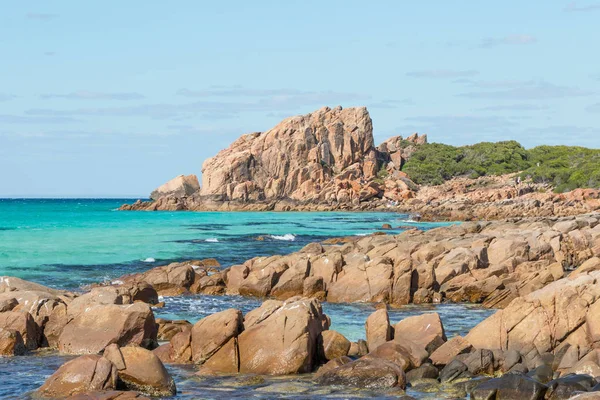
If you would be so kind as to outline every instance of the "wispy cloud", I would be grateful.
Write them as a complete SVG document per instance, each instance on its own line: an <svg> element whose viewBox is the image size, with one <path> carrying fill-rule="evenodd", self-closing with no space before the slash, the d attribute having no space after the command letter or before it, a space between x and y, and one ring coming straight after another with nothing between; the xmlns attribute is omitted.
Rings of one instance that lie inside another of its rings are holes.
<svg viewBox="0 0 600 400"><path fill-rule="evenodd" d="M0 116L0 123L11 124L58 124L78 122L79 120L70 117L62 116L34 116L28 115L24 116L20 115L9 115L5 114Z"/></svg>
<svg viewBox="0 0 600 400"><path fill-rule="evenodd" d="M177 91L177 95L192 98L253 98L258 99L258 102L270 104L274 106L280 105L283 106L310 105L319 103L324 104L340 102L369 100L370 96L358 93L329 91L307 91L295 89L259 89L247 88L240 86L233 86L231 87L213 87L205 89L196 90L184 88Z"/></svg>
<svg viewBox="0 0 600 400"><path fill-rule="evenodd" d="M587 111L590 112L596 113L600 113L600 103L596 103L586 108Z"/></svg>
<svg viewBox="0 0 600 400"><path fill-rule="evenodd" d="M46 99L55 99L86 100L138 100L143 99L146 97L138 93L123 92L117 93L96 92L90 91L79 91L65 94L44 94L39 97Z"/></svg>
<svg viewBox="0 0 600 400"><path fill-rule="evenodd" d="M517 82L500 82L486 87L490 89L495 88L499 90L472 91L459 94L459 96L464 97L478 99L486 98L491 99L507 99L530 100L538 100L562 98L577 97L593 95L594 91L584 90L576 87L556 85L545 81L527 81ZM485 82L475 84L481 88L486 88Z"/></svg>
<svg viewBox="0 0 600 400"><path fill-rule="evenodd" d="M458 70L440 69L435 70L425 70L408 72L406 75L410 77L418 78L439 79L452 79L465 78L477 76L479 72L475 70Z"/></svg>
<svg viewBox="0 0 600 400"><path fill-rule="evenodd" d="M0 93L0 102L4 102L12 100L16 98L17 96L11 94L5 93Z"/></svg>
<svg viewBox="0 0 600 400"><path fill-rule="evenodd" d="M295 96L318 93L293 89L258 89L246 88L242 86L213 86L208 88L196 90L184 88L178 90L176 94L181 96L198 98L203 97L256 97L279 96Z"/></svg>
<svg viewBox="0 0 600 400"><path fill-rule="evenodd" d="M63 116L77 116L81 115L98 116L144 116L153 118L182 119L201 116L212 119L232 118L244 112L275 112L279 111L300 112L306 112L305 108L310 106L320 107L324 105L335 105L348 102L364 102L370 99L370 96L357 93L346 93L329 91L319 92L288 90L258 90L239 88L213 88L204 90L195 90L183 89L178 92L181 96L203 98L190 103L172 104L167 103L151 104L146 104L124 107L80 108L71 110L33 109L26 112L30 115Z"/></svg>
<svg viewBox="0 0 600 400"><path fill-rule="evenodd" d="M499 105L483 107L476 109L482 111L540 111L549 109L549 107L540 105L532 104L511 104L507 105Z"/></svg>
<svg viewBox="0 0 600 400"><path fill-rule="evenodd" d="M492 37L484 38L480 44L480 47L485 48L491 48L496 47L502 45L519 45L532 44L537 42L537 40L534 36L523 34L516 34L503 37Z"/></svg>
<svg viewBox="0 0 600 400"><path fill-rule="evenodd" d="M411 99L403 99L399 100L388 99L378 102L368 103L367 106L368 108L391 109L396 109L402 106L414 105L414 101Z"/></svg>
<svg viewBox="0 0 600 400"><path fill-rule="evenodd" d="M585 5L578 5L578 3L574 1L571 1L564 9L565 12L585 12L596 11L600 10L600 2L596 2Z"/></svg>
<svg viewBox="0 0 600 400"><path fill-rule="evenodd" d="M58 17L58 15L54 14L46 13L34 12L30 12L26 14L26 18L34 20L37 20L46 21L54 19Z"/></svg>
<svg viewBox="0 0 600 400"><path fill-rule="evenodd" d="M50 57L56 55L57 53L53 51L47 51L43 53L45 56L49 56Z"/></svg>

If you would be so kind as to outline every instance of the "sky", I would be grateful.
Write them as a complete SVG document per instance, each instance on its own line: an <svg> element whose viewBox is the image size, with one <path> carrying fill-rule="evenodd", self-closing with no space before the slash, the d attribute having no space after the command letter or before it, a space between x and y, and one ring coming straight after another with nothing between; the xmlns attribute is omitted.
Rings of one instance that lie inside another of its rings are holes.
<svg viewBox="0 0 600 400"><path fill-rule="evenodd" d="M564 144L600 148L600 1L520 0L484 1L477 0L363 1L346 0L212 1L105 0L101 1L0 1L0 197L146 197L152 189L180 174L200 174L202 163L244 133L268 130L285 117L308 113L324 106L367 106L373 120L376 144L391 136L427 133L430 141L457 145L516 139L527 148L542 144Z"/></svg>

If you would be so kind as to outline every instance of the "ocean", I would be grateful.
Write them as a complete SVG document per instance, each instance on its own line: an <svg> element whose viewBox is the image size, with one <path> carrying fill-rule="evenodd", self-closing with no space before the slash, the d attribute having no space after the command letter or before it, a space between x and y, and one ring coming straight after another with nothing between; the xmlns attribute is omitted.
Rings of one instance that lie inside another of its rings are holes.
<svg viewBox="0 0 600 400"><path fill-rule="evenodd" d="M293 252L312 242L334 237L353 235L367 235L380 230L383 224L391 224L394 229L389 233L398 233L407 228L431 229L445 224L413 222L406 214L383 212L348 213L344 212L133 212L117 211L118 206L136 199L0 199L0 276L15 276L60 289L77 291L90 284L114 279L124 274L139 272L174 261L209 258L215 258L224 266L234 265L253 257ZM383 393L357 392L342 388L317 387L306 377L265 379L262 383L244 384L244 377L216 378L201 378L194 376L192 368L170 366L180 392L179 399L270 397L307 398L371 396L386 397ZM61 364L69 358L53 352L43 351L26 357L0 358L0 398L26 398ZM245 312L259 305L259 300L233 296L188 296L165 299L166 307L155 311L157 317L189 320L194 322L209 314L233 307ZM448 337L465 332L493 312L473 305L446 304L434 306L410 306L390 310L390 318L394 323L407 316L429 311L440 312ZM374 308L368 304L325 304L323 309L331 317L334 328L353 341L365 337L364 322ZM410 393L423 399L428 394Z"/></svg>

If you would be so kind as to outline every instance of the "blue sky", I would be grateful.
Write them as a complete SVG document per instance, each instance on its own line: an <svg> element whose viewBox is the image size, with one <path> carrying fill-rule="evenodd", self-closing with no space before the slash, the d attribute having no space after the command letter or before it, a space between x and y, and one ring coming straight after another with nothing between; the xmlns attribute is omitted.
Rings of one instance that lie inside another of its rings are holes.
<svg viewBox="0 0 600 400"><path fill-rule="evenodd" d="M397 134L427 133L431 141L458 145L515 138L528 148L541 144L567 144L600 148L600 54L598 50L600 1L470 1L462 0L414 1L182 1L55 1L3 1L0 19L0 196L143 196L177 174L200 173L201 163L244 133L269 129L286 116L308 113L323 106L367 106L373 119L376 142Z"/></svg>

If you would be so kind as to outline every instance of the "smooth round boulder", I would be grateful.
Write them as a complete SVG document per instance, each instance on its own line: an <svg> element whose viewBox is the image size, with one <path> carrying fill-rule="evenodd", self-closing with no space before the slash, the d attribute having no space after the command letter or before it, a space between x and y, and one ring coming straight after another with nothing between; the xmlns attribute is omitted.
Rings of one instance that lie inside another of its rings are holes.
<svg viewBox="0 0 600 400"><path fill-rule="evenodd" d="M97 305L84 310L65 326L58 340L58 347L61 352L69 354L96 354L102 351L109 345L113 343L123 346L131 344L151 348L156 347L157 327L152 311L148 305L142 302L125 305Z"/></svg>
<svg viewBox="0 0 600 400"><path fill-rule="evenodd" d="M332 360L340 357L347 356L351 345L350 341L344 337L341 333L333 330L327 330L322 332L319 342L319 349L321 357L325 360Z"/></svg>
<svg viewBox="0 0 600 400"><path fill-rule="evenodd" d="M137 391L147 395L155 397L172 396L176 394L176 387L174 381L158 357L152 351L139 347L123 347L119 349L115 346L111 346L109 353L104 355L118 368L118 373L119 385L122 385L129 390Z"/></svg>
<svg viewBox="0 0 600 400"><path fill-rule="evenodd" d="M365 357L370 358L374 358L386 360L391 362L395 364L405 371L415 366L411 361L411 359L406 349L397 343L391 341L383 344L378 347L366 355Z"/></svg>
<svg viewBox="0 0 600 400"><path fill-rule="evenodd" d="M51 375L41 387L35 393L37 397L48 398L65 398L77 394L95 391L115 390L117 382L117 369L115 365L107 359L97 355L85 355L74 359L63 364L55 373Z"/></svg>

